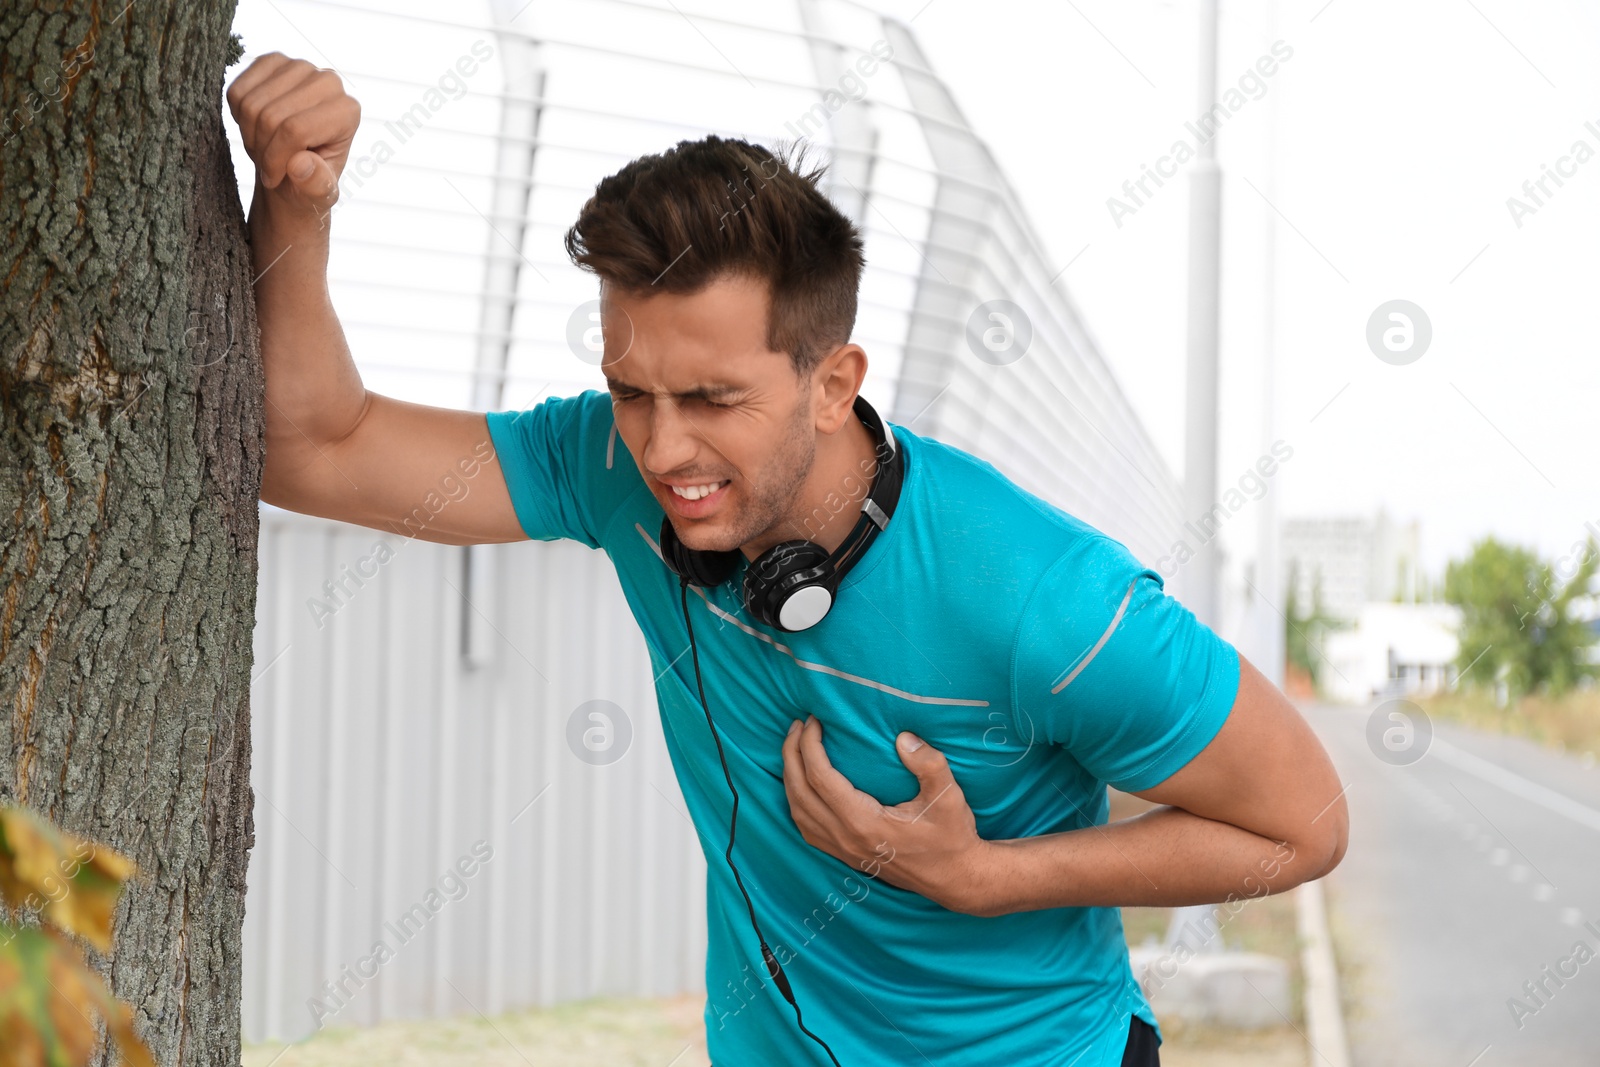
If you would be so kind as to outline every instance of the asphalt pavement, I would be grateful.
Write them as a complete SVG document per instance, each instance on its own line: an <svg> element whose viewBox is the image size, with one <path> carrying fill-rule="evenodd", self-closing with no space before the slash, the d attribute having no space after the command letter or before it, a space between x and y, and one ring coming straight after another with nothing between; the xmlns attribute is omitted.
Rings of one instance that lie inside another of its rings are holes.
<svg viewBox="0 0 1600 1067"><path fill-rule="evenodd" d="M1324 881L1341 973L1352 1066L1370 1067L1600 1067L1600 769L1593 760L1559 753L1525 739L1478 733L1448 724L1418 720L1416 705L1373 705L1361 709L1307 704L1301 709L1323 739L1340 773L1352 817L1347 857ZM1327 1067L1313 1050L1312 1067Z"/></svg>

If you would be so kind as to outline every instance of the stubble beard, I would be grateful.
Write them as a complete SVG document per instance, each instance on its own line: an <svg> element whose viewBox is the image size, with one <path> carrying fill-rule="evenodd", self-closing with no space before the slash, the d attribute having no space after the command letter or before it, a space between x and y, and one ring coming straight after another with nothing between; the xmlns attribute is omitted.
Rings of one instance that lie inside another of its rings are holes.
<svg viewBox="0 0 1600 1067"><path fill-rule="evenodd" d="M774 542L806 537L804 528L797 523L794 516L805 483L815 463L816 441L808 403L799 403L787 425L783 444L756 481L745 481L741 486L745 500L734 527L717 539L718 545L707 550L734 551L752 541L774 534Z"/></svg>

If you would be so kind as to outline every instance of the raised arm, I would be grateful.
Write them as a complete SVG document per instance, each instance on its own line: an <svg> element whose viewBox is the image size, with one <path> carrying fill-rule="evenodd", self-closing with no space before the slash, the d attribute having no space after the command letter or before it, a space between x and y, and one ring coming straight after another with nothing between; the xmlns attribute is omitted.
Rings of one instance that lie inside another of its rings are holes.
<svg viewBox="0 0 1600 1067"><path fill-rule="evenodd" d="M505 542L526 538L518 522L482 413L404 402L365 390L328 294L327 269L331 213L361 110L334 72L274 52L256 59L229 87L227 99L257 173L249 223L266 391L266 458L260 499L285 508L448 544Z"/></svg>

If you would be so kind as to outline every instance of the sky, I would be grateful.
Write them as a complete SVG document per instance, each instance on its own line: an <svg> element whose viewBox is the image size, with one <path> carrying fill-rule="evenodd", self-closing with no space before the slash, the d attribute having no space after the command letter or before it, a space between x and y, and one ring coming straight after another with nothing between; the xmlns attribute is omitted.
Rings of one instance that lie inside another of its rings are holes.
<svg viewBox="0 0 1600 1067"><path fill-rule="evenodd" d="M1260 455L1263 363L1270 317L1277 363L1273 428L1296 452L1274 484L1280 515L1368 514L1377 507L1421 523L1424 563L1435 571L1486 534L1564 553L1600 515L1593 428L1600 399L1593 307L1600 284L1600 156L1578 163L1577 140L1600 152L1600 8L1578 3L1486 0L1223 2L1217 76L1231 85L1280 39L1294 52L1217 138L1224 183L1221 483ZM1105 204L1198 115L1199 10L1194 3L992 0L980 9L950 0L911 1L890 9L907 18L1008 171L1065 271L1064 278L1170 464L1182 470L1188 191L1171 182L1118 228ZM1372 311L1396 298L1421 306L1433 326L1430 347L1411 364L1394 366L1377 359L1364 338ZM1508 209L1507 200L1557 166L1572 173L1530 214ZM1275 266L1268 280L1266 220L1277 222Z"/></svg>
<svg viewBox="0 0 1600 1067"><path fill-rule="evenodd" d="M1420 521L1424 564L1432 572L1490 533L1558 556L1600 521L1600 480L1589 443L1600 394L1591 311L1600 273L1600 10L1574 2L1313 0L1304 2L1222 4L1217 78L1242 101L1215 141L1224 179L1219 486L1227 488L1279 439L1294 451L1270 486L1279 517L1373 514ZM964 113L1008 173L1070 295L1170 468L1183 472L1189 165L1135 205L1123 189L1168 153L1200 113L1198 5L1184 1L882 0L877 9L907 20ZM422 22L390 22L310 0L241 0L237 21L250 57L273 48L352 72L369 145L415 94L370 73L432 81L482 35ZM367 236L371 247L341 252L332 269L351 284L336 295L347 320L386 338L382 355L363 349L364 375L381 383L385 365L421 366L462 337L392 320L393 291L363 306L362 280L395 267L396 255L381 246L394 220L343 206L336 225ZM764 71L767 45L696 16L749 14L740 4L674 3L685 24L670 49L698 63ZM1419 308L1432 339L1410 362L1385 362L1368 342L1370 319L1393 300ZM483 246L470 244L448 278L436 264L406 298L421 314L436 299L464 306L482 277L464 258ZM488 201L461 178L433 213L408 224L455 231ZM585 89L620 106L661 106L644 71ZM466 95L438 126L493 123L494 102ZM392 167L346 199L380 202L410 179ZM488 145L464 140L455 163L493 169ZM563 5L538 0L527 18L558 26ZM627 42L635 16L619 4L607 32ZM489 65L466 81L498 90L502 73ZM1249 552L1253 531L1243 523L1228 532L1237 552ZM482 4L465 4L447 17L482 22ZM740 93L717 102L740 124ZM550 307L544 325L556 337L566 321ZM556 193L553 218L582 201ZM606 137L601 123L569 135ZM248 189L248 162L236 147L236 162ZM436 5L392 4L432 16ZM869 92L893 93L883 78Z"/></svg>

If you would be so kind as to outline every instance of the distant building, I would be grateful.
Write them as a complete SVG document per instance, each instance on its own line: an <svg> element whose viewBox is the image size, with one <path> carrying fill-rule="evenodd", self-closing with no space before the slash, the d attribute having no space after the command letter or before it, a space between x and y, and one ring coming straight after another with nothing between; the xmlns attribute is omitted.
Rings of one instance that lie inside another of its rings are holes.
<svg viewBox="0 0 1600 1067"><path fill-rule="evenodd" d="M1321 652L1326 659L1321 676L1323 690L1331 699L1360 703L1380 697L1423 696L1452 687L1456 681L1461 611L1454 605L1369 602L1359 608L1353 629L1326 632Z"/></svg>
<svg viewBox="0 0 1600 1067"><path fill-rule="evenodd" d="M1394 523L1382 508L1374 518L1340 517L1290 519L1283 523L1282 542L1286 593L1292 587L1300 613L1311 610L1313 589L1320 579L1322 606L1327 614L1352 622L1367 602L1413 601L1428 598L1419 585L1420 528L1418 522Z"/></svg>

